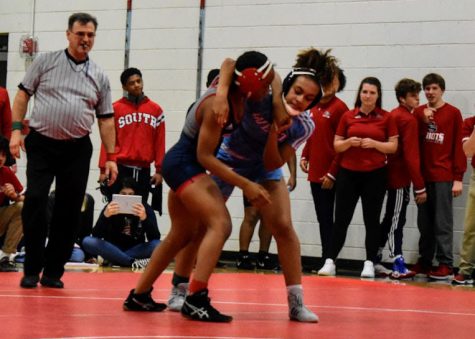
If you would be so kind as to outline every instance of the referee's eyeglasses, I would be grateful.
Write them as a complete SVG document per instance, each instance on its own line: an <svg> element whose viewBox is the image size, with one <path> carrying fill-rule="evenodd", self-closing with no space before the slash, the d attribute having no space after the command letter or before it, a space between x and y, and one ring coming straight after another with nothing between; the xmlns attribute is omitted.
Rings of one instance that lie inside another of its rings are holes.
<svg viewBox="0 0 475 339"><path fill-rule="evenodd" d="M93 32L73 32L69 31L73 34L82 39L83 39L87 36L90 39L92 39L97 35Z"/></svg>

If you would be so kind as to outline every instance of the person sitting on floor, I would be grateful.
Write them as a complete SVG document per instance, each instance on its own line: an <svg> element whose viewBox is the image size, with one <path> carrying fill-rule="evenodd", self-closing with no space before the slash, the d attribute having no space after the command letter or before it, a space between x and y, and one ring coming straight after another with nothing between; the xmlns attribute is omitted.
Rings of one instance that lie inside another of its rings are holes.
<svg viewBox="0 0 475 339"><path fill-rule="evenodd" d="M88 236L84 238L82 243L84 250L93 255L100 256L112 264L125 267L140 268L145 268L154 249L160 242L160 235L155 214L151 207L145 203L138 203L133 205L133 214L120 214L119 205L116 201L111 201L102 211L92 231L92 236ZM126 195L134 195L136 191L136 184L133 178L125 177L122 181L122 187L119 194Z"/></svg>
<svg viewBox="0 0 475 339"><path fill-rule="evenodd" d="M10 155L9 148L9 141L4 137L0 136L0 236L5 235L3 245L0 251L0 271L16 271L15 263L13 262L17 247L22 237L23 233L21 214L24 196L20 193L24 190L16 175L5 164Z"/></svg>

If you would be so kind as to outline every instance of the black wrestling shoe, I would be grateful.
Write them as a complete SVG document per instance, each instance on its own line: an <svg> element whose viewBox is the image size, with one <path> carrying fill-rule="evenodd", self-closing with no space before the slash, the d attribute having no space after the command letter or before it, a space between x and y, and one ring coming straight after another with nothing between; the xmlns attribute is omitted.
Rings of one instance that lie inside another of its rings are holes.
<svg viewBox="0 0 475 339"><path fill-rule="evenodd" d="M44 275L41 278L40 283L43 287L56 288L60 289L64 288L64 283L58 278L51 278Z"/></svg>
<svg viewBox="0 0 475 339"><path fill-rule="evenodd" d="M160 312L166 309L166 304L162 303L156 303L152 298L151 293L153 289L152 287L148 292L138 294L134 293L134 289L131 290L128 296L123 305L123 309L126 311L132 311L153 312Z"/></svg>
<svg viewBox="0 0 475 339"><path fill-rule="evenodd" d="M204 289L192 294L187 296L181 310L182 315L190 319L195 320L207 322L231 322L233 318L230 316L222 314L217 310L210 304L210 299L208 296L208 289Z"/></svg>
<svg viewBox="0 0 475 339"><path fill-rule="evenodd" d="M21 278L20 286L23 288L36 288L39 281L40 280L38 275L26 275Z"/></svg>

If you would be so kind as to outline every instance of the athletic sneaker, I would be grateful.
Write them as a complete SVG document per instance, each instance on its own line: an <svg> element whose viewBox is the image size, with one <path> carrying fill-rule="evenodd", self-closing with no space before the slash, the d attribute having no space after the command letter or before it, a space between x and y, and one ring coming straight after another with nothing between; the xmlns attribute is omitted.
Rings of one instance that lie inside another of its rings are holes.
<svg viewBox="0 0 475 339"><path fill-rule="evenodd" d="M267 270L277 270L278 268L278 264L276 264L268 254L264 254L266 255L258 255L257 261L256 262L256 266L258 269Z"/></svg>
<svg viewBox="0 0 475 339"><path fill-rule="evenodd" d="M135 259L131 266L133 270L134 269L145 269L149 262L150 262L150 258L145 258L143 259Z"/></svg>
<svg viewBox="0 0 475 339"><path fill-rule="evenodd" d="M374 270L376 275L380 277L387 277L391 275L392 271L380 263L374 265Z"/></svg>
<svg viewBox="0 0 475 339"><path fill-rule="evenodd" d="M13 260L10 260L10 257L7 255L0 259L0 272L17 272L18 270Z"/></svg>
<svg viewBox="0 0 475 339"><path fill-rule="evenodd" d="M288 293L289 316L290 320L302 322L313 322L315 323L319 321L319 319L317 315L311 311L303 304L302 295L301 293L297 294L292 293Z"/></svg>
<svg viewBox="0 0 475 339"><path fill-rule="evenodd" d="M374 278L375 276L375 270L373 262L369 260L365 260L367 261L364 261L364 267L361 273L361 278Z"/></svg>
<svg viewBox="0 0 475 339"><path fill-rule="evenodd" d="M457 285L473 285L474 283L474 279L469 275L467 275L461 274L460 273L456 275L452 281L452 284Z"/></svg>
<svg viewBox="0 0 475 339"><path fill-rule="evenodd" d="M415 265L413 266L412 271L414 271L416 275L417 276L421 276L428 277L431 270L431 266L426 264L419 259Z"/></svg>
<svg viewBox="0 0 475 339"><path fill-rule="evenodd" d="M415 272L408 269L407 268L405 264L404 258L401 256L397 256L399 257L396 257L393 263L393 270L391 276L392 278L397 279L406 279L414 277L416 274Z"/></svg>
<svg viewBox="0 0 475 339"><path fill-rule="evenodd" d="M336 274L336 267L334 261L331 259L329 258L325 260L325 264L324 265L317 273L318 275L323 276L335 276Z"/></svg>
<svg viewBox="0 0 475 339"><path fill-rule="evenodd" d="M155 312L160 312L166 309L166 305L162 303L156 303L152 298L151 293L153 289L152 287L148 292L143 293L139 294L134 293L134 289L131 290L128 296L123 305L123 309L126 311L132 311Z"/></svg>
<svg viewBox="0 0 475 339"><path fill-rule="evenodd" d="M439 265L435 270L431 270L428 276L432 279L441 280L445 280L451 278L453 275L453 268L445 264L439 264Z"/></svg>
<svg viewBox="0 0 475 339"><path fill-rule="evenodd" d="M190 319L195 320L207 322L229 322L233 319L231 316L222 314L217 310L210 304L210 299L208 296L208 289L204 289L187 296L181 310L182 315Z"/></svg>
<svg viewBox="0 0 475 339"><path fill-rule="evenodd" d="M249 254L239 254L239 256L237 260L237 267L238 269L249 270L254 270L255 268L255 267L250 258Z"/></svg>
<svg viewBox="0 0 475 339"><path fill-rule="evenodd" d="M167 305L169 310L178 312L181 311L183 305L185 300L189 283L180 283L176 286L173 286L171 293L168 300L168 305Z"/></svg>

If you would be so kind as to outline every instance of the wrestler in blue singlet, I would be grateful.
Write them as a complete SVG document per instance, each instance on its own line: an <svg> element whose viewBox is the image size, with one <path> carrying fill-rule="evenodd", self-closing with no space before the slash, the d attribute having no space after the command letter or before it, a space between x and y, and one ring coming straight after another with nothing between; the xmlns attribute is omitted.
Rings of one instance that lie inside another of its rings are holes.
<svg viewBox="0 0 475 339"><path fill-rule="evenodd" d="M272 126L273 121L272 110L272 96L268 95L260 102L247 101L245 108L245 113L238 127L227 137L223 141L217 154L217 158L232 168L237 173L255 182L260 182L268 180L279 180L284 176L281 168L269 171L265 169L263 161L264 149L267 141L269 130ZM290 127L279 135L279 143L287 143L295 150L310 137L315 127L315 126L308 110L296 116L292 116L292 123ZM213 178L217 183L226 200L230 195L235 187L214 176Z"/></svg>
<svg viewBox="0 0 475 339"><path fill-rule="evenodd" d="M199 107L205 99L216 94L217 79L206 91L192 106L187 114L182 132L178 141L175 145L168 150L164 157L162 165L162 175L164 180L174 192L179 192L180 189L184 187L187 182L192 182L195 177L206 174L206 169L197 161L197 146L200 127L198 123L196 115ZM230 121L223 129L223 133L230 133L233 129L233 114L229 113Z"/></svg>

